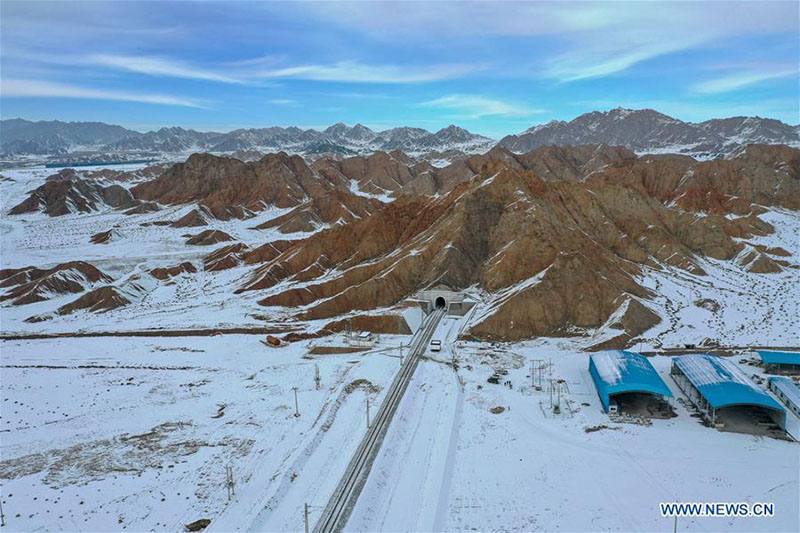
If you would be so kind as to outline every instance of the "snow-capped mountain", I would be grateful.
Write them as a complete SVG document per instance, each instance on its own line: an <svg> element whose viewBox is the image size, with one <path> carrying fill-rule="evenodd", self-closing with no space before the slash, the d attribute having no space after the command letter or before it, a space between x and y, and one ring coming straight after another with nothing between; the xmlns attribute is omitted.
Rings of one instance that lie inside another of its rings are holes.
<svg viewBox="0 0 800 533"><path fill-rule="evenodd" d="M470 154L487 152L496 142L454 125L432 132L420 128L404 127L375 131L361 124L350 126L338 122L322 131L295 127L277 127L238 129L226 133L204 132L176 127L170 127L144 133L102 123L33 122L21 119L0 120L0 154L7 157L28 155L53 156L89 151L119 154L143 153L178 154L193 152L231 153L245 151L264 153L282 151L300 154L337 153L343 155L367 155L376 151L400 150L412 156L451 151ZM736 117L710 120L698 123L684 122L651 109L635 110L619 108L604 112L590 112L569 121L554 121L530 128L519 134L504 137L497 145L520 154L545 145L571 146L601 143L624 146L638 153L670 152L687 154L701 158L712 158L730 154L739 147L750 143L800 145L800 126L792 126L774 119L755 117Z"/></svg>
<svg viewBox="0 0 800 533"><path fill-rule="evenodd" d="M98 123L30 122L20 118L0 122L2 137L1 153L7 156L33 154L38 155L59 155L77 151L93 150L109 152L144 152L175 153L203 151L222 153L253 150L265 152L286 151L294 153L318 153L365 154L380 150L400 149L412 154L436 151L457 150L467 153L483 152L492 146L493 140L454 126L449 126L433 133L423 129L403 127L376 132L361 124L350 127L342 123L335 124L322 131L292 127L278 127L239 129L226 133L204 132L174 127L143 133Z"/></svg>
<svg viewBox="0 0 800 533"><path fill-rule="evenodd" d="M699 123L684 122L651 109L635 110L618 108L605 112L593 112L582 115L570 121L554 121L533 127L517 135L510 135L500 140L499 145L515 152L522 153L544 145L576 145L602 143L625 146L639 153L658 152L678 152L706 158L728 154L741 145L751 143L800 145L800 133L797 126L791 126L777 120L757 117L735 117L723 119L714 119Z"/></svg>
<svg viewBox="0 0 800 533"><path fill-rule="evenodd" d="M105 146L106 149L127 151L134 150L166 152L181 152L200 149L219 137L219 133L207 133L184 129L179 127L166 127L158 130L127 137Z"/></svg>
<svg viewBox="0 0 800 533"><path fill-rule="evenodd" d="M96 122L29 121L22 119L10 119L0 121L0 152L4 154L61 154L89 147L95 147L116 142L132 135L138 136L142 134L119 126Z"/></svg>

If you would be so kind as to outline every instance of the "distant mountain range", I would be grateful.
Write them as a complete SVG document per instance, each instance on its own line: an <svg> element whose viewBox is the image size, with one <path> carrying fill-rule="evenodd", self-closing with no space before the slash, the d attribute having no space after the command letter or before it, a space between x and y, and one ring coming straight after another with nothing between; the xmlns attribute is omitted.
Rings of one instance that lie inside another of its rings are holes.
<svg viewBox="0 0 800 533"><path fill-rule="evenodd" d="M227 153L284 151L301 154L337 153L343 155L363 155L378 151L400 150L414 156L430 154L461 152L467 154L484 152L497 144L519 154L544 145L566 146L603 143L624 146L638 153L675 152L702 158L713 158L731 153L738 147L750 143L800 145L800 126L792 126L777 120L757 117L735 117L695 123L681 121L650 109L636 110L619 108L604 112L593 112L582 115L569 122L555 121L533 127L519 134L506 136L498 142L453 125L434 132L419 128L404 127L375 131L360 124L351 127L338 123L322 131L292 127L278 127L239 129L226 133L208 132L172 127L141 133L118 126L95 122L28 121L23 119L0 120L0 154L5 157L28 156L57 156L80 152L177 154L195 152Z"/></svg>
<svg viewBox="0 0 800 533"><path fill-rule="evenodd" d="M227 133L203 132L177 127L170 127L144 133L102 123L49 121L33 122L22 119L0 120L0 153L5 156L24 155L61 155L82 151L182 153L195 152L230 153L240 151L311 153L338 153L352 155L399 149L410 154L452 151L474 153L488 150L496 141L452 125L433 133L419 128L401 127L377 132L360 124L351 127L338 123L322 131L292 127L279 127L239 129Z"/></svg>

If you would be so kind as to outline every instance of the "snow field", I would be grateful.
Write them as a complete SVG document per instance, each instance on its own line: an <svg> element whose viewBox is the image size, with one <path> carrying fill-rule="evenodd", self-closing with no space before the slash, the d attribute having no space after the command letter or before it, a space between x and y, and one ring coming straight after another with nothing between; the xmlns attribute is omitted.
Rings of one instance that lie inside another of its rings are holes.
<svg viewBox="0 0 800 533"><path fill-rule="evenodd" d="M365 429L365 385L344 388L360 378L375 386L371 396L376 406L397 368L397 359L380 354L326 355L307 360L305 343L269 349L254 335L227 335L212 337L50 339L30 341L3 341L0 345L3 384L0 405L0 477L6 522L11 530L183 530L183 524L210 517L219 530L271 529L300 530L303 502L325 504L358 441L354 436ZM229 504L225 484L225 466L233 467L236 496ZM294 386L298 387L301 417L294 417ZM263 524L253 521L265 507L273 510ZM314 364L319 364L322 388L315 390ZM381 348L399 343L400 338L383 337Z"/></svg>

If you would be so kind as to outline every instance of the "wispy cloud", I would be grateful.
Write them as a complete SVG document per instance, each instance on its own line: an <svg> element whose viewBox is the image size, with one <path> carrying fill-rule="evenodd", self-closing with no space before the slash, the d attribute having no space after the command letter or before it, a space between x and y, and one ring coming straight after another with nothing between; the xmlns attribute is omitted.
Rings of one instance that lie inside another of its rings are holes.
<svg viewBox="0 0 800 533"><path fill-rule="evenodd" d="M454 64L429 64L420 66L389 64L368 64L350 60L324 64L285 65L285 58L279 59L285 66L277 66L278 58L267 56L239 60L220 64L196 65L179 59L161 56L123 55L112 54L70 55L55 53L38 53L7 47L2 52L3 59L57 66L67 65L104 68L158 77L191 79L233 84L273 84L278 82L264 80L288 79L351 83L402 84L423 83L454 79L484 68L480 65Z"/></svg>
<svg viewBox="0 0 800 533"><path fill-rule="evenodd" d="M88 63L100 66L149 75L203 80L227 83L246 83L244 79L235 76L210 69L194 66L170 58L160 57L117 55L95 54L87 58Z"/></svg>
<svg viewBox="0 0 800 533"><path fill-rule="evenodd" d="M719 1L641 2L534 2L442 2L428 3L425 9L400 9L388 2L319 3L303 4L303 11L344 26L353 27L385 41L400 39L408 43L441 41L443 37L479 39L495 36L545 39L557 34L559 42L549 50L536 46L537 54L550 57L539 71L543 77L562 82L568 82L608 76L628 69L647 60L733 38L756 35L791 35L797 32L798 2Z"/></svg>
<svg viewBox="0 0 800 533"><path fill-rule="evenodd" d="M152 94L89 88L49 81L24 79L3 78L0 82L0 92L3 98L16 98L20 97L33 98L68 98L106 100L136 102L150 104L205 108L206 106L196 101L163 94Z"/></svg>
<svg viewBox="0 0 800 533"><path fill-rule="evenodd" d="M685 41L667 40L663 42L630 47L608 47L601 49L582 49L554 57L549 61L549 65L543 72L544 77L551 78L564 83L587 79L605 77L626 70L640 62L666 54L686 49L698 43L694 40L690 39Z"/></svg>
<svg viewBox="0 0 800 533"><path fill-rule="evenodd" d="M403 66L386 64L366 64L355 61L341 61L330 64L301 65L260 71L252 74L256 77L265 78L276 78L299 79L319 81L359 83L404 84L432 82L456 78L478 69L480 66L458 65Z"/></svg>
<svg viewBox="0 0 800 533"><path fill-rule="evenodd" d="M716 94L730 92L766 81L800 75L797 68L772 71L766 71L762 72L752 71L741 72L701 82L694 84L691 88L694 92L702 94Z"/></svg>
<svg viewBox="0 0 800 533"><path fill-rule="evenodd" d="M298 103L296 100L290 99L273 99L268 102L274 105L288 106L295 105Z"/></svg>
<svg viewBox="0 0 800 533"><path fill-rule="evenodd" d="M452 94L418 104L421 106L455 111L467 118L477 119L487 116L517 117L530 115L544 112L544 110L531 108L523 105L518 105L478 95L460 94Z"/></svg>

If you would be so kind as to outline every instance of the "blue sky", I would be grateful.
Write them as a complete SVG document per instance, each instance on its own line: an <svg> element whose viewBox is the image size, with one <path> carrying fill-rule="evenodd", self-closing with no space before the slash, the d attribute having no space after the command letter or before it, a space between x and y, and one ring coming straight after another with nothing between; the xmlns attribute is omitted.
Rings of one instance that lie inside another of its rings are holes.
<svg viewBox="0 0 800 533"><path fill-rule="evenodd" d="M734 115L759 115L798 124L800 30L798 2L497 2L475 3L421 2L264 2L88 2L16 2L3 0L0 4L0 100L2 118L97 120L143 130L172 125L224 132L234 128L291 125L321 128L336 122L359 123L378 129L407 124L434 130L453 123L496 138L554 119L569 120L584 112L618 107L653 108L689 122Z"/></svg>

